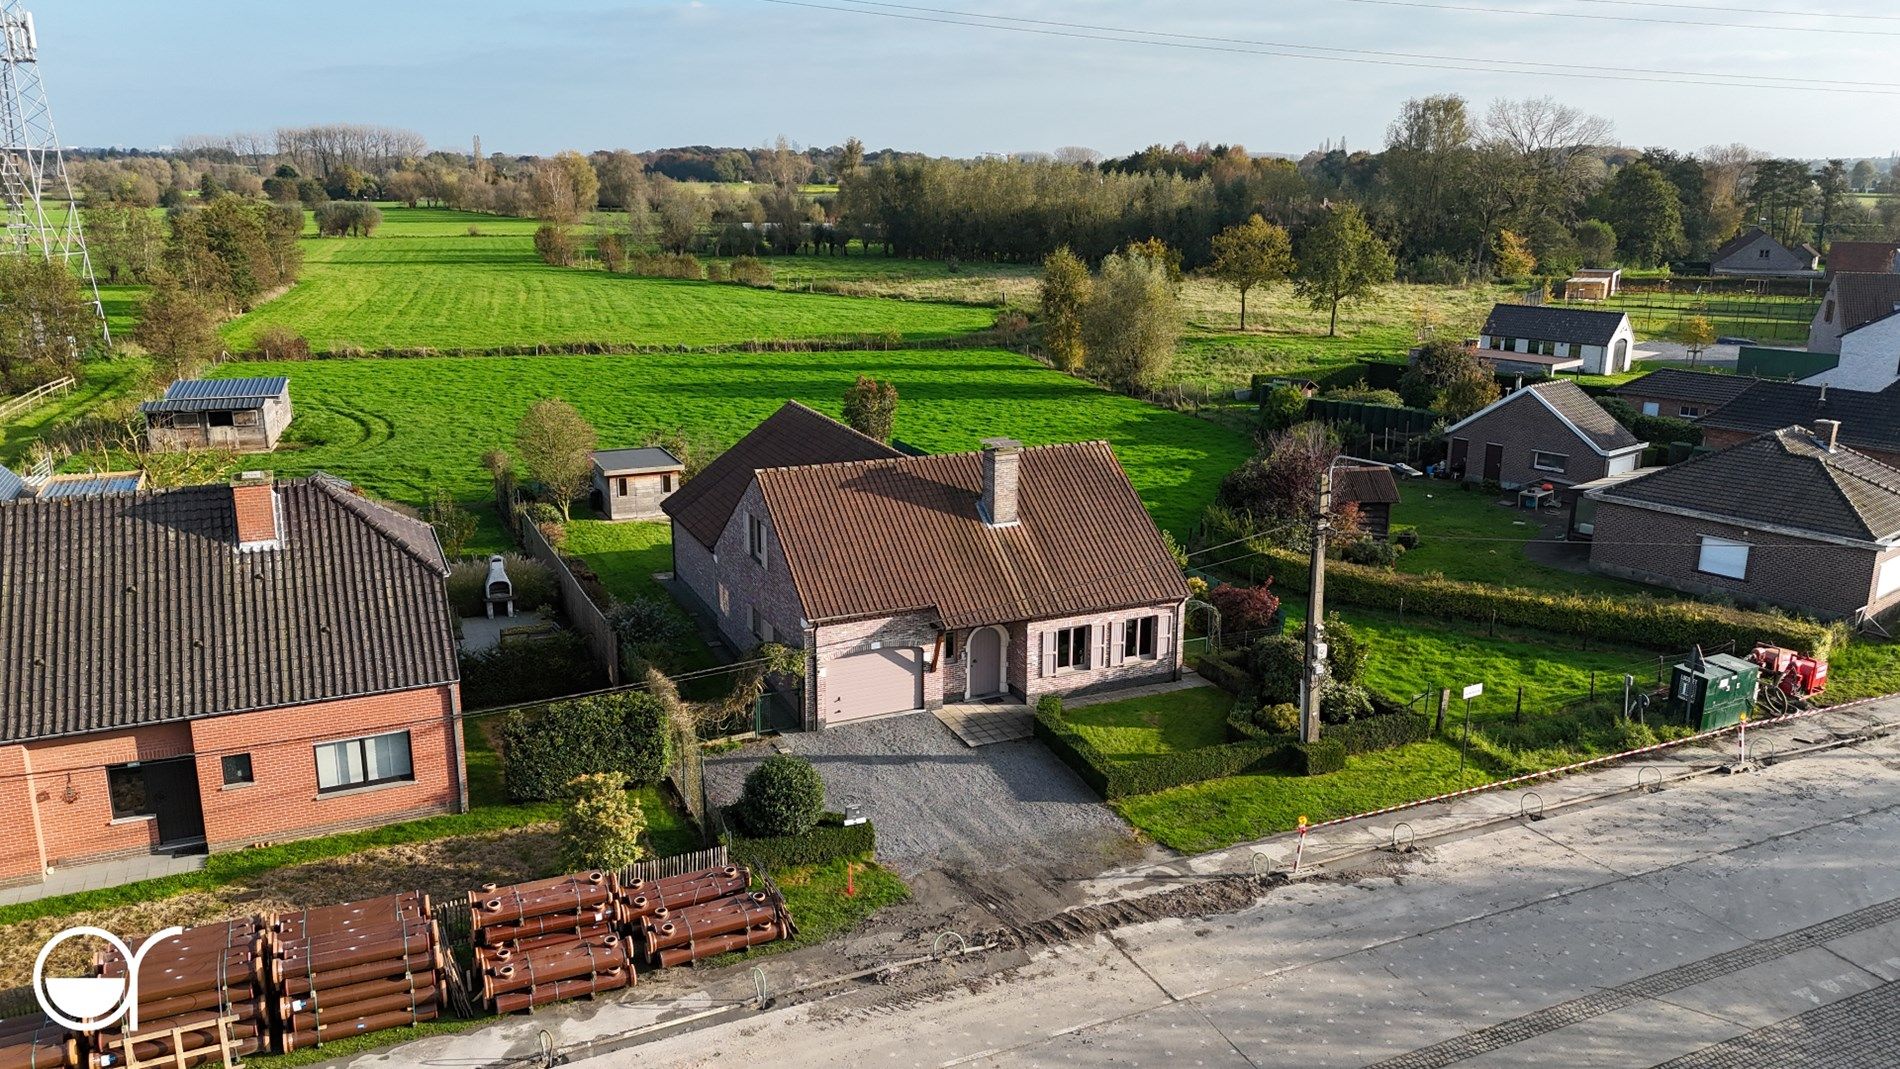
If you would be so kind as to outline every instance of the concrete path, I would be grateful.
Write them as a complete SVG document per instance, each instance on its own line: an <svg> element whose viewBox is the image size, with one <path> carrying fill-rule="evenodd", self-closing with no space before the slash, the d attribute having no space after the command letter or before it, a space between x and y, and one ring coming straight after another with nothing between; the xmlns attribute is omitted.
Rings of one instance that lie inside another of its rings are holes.
<svg viewBox="0 0 1900 1069"><path fill-rule="evenodd" d="M43 883L0 889L0 906L9 905L83 891L100 889L128 883L202 870L205 863L204 854L151 854L113 861L58 869L49 874Z"/></svg>
<svg viewBox="0 0 1900 1069"><path fill-rule="evenodd" d="M879 1066L1007 1065L1628 1066L1683 1060L1686 1067L1880 1063L1900 1042L1894 985L1900 972L1900 764L1900 738L1882 738L1782 760L1747 774L1695 774L1731 759L1733 742L1568 778L1524 791L1484 795L1313 831L1304 858L1338 867L1267 892L1255 906L1231 915L1137 924L1023 959L922 966L889 982L842 985L832 997L664 1038L575 1063L651 1067L756 1064ZM746 975L721 975L711 987L684 997L577 1004L348 1061L355 1066L503 1064L533 1054L545 1028L556 1045L630 1044L627 1033L697 1012L742 1006L751 993ZM1257 851L1284 866L1293 841L1283 837L1223 852L1113 871L1088 885L1090 900L1126 898L1246 869ZM1758 757L1900 723L1900 702L1888 701L1750 734ZM1403 856L1378 850L1401 821L1431 846ZM773 991L814 978L783 974L772 959L761 962ZM1662 791L1631 790L1662 775L1671 779Z"/></svg>

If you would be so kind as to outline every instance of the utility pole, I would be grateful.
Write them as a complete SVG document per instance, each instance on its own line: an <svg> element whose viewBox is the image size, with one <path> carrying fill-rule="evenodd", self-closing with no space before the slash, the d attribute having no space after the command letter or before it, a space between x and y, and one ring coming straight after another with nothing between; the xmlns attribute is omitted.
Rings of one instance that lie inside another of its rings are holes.
<svg viewBox="0 0 1900 1069"><path fill-rule="evenodd" d="M1318 741L1320 733L1320 698L1323 691L1327 650L1323 630L1325 565L1332 483L1332 463L1328 462L1320 472L1312 519L1311 554L1306 626L1304 677L1301 690L1301 740L1309 743Z"/></svg>

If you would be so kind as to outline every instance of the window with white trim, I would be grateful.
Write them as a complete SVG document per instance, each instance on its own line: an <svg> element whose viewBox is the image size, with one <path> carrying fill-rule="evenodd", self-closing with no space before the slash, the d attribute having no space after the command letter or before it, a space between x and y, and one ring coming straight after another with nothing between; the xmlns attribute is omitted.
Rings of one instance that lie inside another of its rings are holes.
<svg viewBox="0 0 1900 1069"><path fill-rule="evenodd" d="M1700 548L1697 570L1704 573L1736 579L1746 579L1750 547L1749 543L1713 536L1702 535L1700 539Z"/></svg>
<svg viewBox="0 0 1900 1069"><path fill-rule="evenodd" d="M764 563L766 550L766 526L765 521L762 517L754 515L748 515L748 551L754 560L760 563Z"/></svg>
<svg viewBox="0 0 1900 1069"><path fill-rule="evenodd" d="M1157 655L1158 615L1147 615L1128 619L1125 623L1124 631L1123 654L1125 658L1154 659Z"/></svg>
<svg viewBox="0 0 1900 1069"><path fill-rule="evenodd" d="M330 792L414 779L409 732L404 731L319 744L314 747L319 793Z"/></svg>
<svg viewBox="0 0 1900 1069"><path fill-rule="evenodd" d="M1876 599L1886 597L1900 590L1900 557L1893 557L1882 563L1877 573Z"/></svg>
<svg viewBox="0 0 1900 1069"><path fill-rule="evenodd" d="M1090 624L1062 629L1056 632L1055 666L1059 670L1087 670L1090 666L1090 641L1092 630Z"/></svg>
<svg viewBox="0 0 1900 1069"><path fill-rule="evenodd" d="M1567 470L1567 455L1543 451L1532 451L1532 467L1537 470L1562 474Z"/></svg>

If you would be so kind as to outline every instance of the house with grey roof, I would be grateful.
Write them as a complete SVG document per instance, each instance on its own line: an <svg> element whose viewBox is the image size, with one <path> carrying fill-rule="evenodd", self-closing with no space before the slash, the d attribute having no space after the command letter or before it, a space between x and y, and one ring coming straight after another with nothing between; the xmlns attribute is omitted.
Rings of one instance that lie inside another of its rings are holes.
<svg viewBox="0 0 1900 1069"><path fill-rule="evenodd" d="M1795 425L1814 427L1828 420L1838 425L1838 442L1889 466L1900 467L1900 383L1878 392L1854 391L1794 382L1756 380L1742 393L1699 421L1705 446L1720 449L1739 444L1764 433Z"/></svg>
<svg viewBox="0 0 1900 1069"><path fill-rule="evenodd" d="M1790 249L1760 227L1751 227L1717 248L1711 257L1710 272L1716 275L1762 277L1820 277L1820 254L1810 245L1804 243Z"/></svg>
<svg viewBox="0 0 1900 1069"><path fill-rule="evenodd" d="M20 497L0 504L0 809L12 820L12 833L0 837L0 885L38 881L49 870L144 854L233 849L465 808L456 647L442 552L430 527L365 498L341 480L322 475L282 482L255 471L226 484L62 498Z"/></svg>
<svg viewBox="0 0 1900 1069"><path fill-rule="evenodd" d="M1753 378L1675 368L1661 368L1609 390L1611 395L1627 403L1644 415L1696 421L1738 397L1755 383Z"/></svg>
<svg viewBox="0 0 1900 1069"><path fill-rule="evenodd" d="M660 520L665 518L660 505L682 485L684 464L665 448L654 446L597 451L592 454L592 487L590 502L597 514L608 520Z"/></svg>
<svg viewBox="0 0 1900 1069"><path fill-rule="evenodd" d="M177 380L168 387L163 397L140 405L146 421L148 447L154 451L194 449L227 449L242 453L271 452L293 417L288 378L279 376L202 380Z"/></svg>
<svg viewBox="0 0 1900 1069"><path fill-rule="evenodd" d="M1507 489L1547 482L1562 488L1634 470L1647 443L1640 440L1570 380L1552 380L1531 384L1514 391L1446 429L1450 477L1470 482L1495 482Z"/></svg>
<svg viewBox="0 0 1900 1069"><path fill-rule="evenodd" d="M1622 312L1547 305L1495 304L1480 333L1477 357L1508 373L1523 370L1523 365L1536 365L1547 374L1559 371L1580 371L1586 374L1616 374L1629 370L1634 344L1633 328L1627 315Z"/></svg>
<svg viewBox="0 0 1900 1069"><path fill-rule="evenodd" d="M1839 423L1820 420L1814 426L1788 426L1591 493L1595 503L1590 562L1600 572L1702 596L1729 597L1745 603L1779 606L1828 618L1868 619L1900 606L1900 470L1841 444Z"/></svg>
<svg viewBox="0 0 1900 1069"><path fill-rule="evenodd" d="M1900 273L1880 272L1844 272L1834 276L1811 323L1807 349L1816 353L1842 354L1845 336L1870 323L1891 316L1900 306Z"/></svg>

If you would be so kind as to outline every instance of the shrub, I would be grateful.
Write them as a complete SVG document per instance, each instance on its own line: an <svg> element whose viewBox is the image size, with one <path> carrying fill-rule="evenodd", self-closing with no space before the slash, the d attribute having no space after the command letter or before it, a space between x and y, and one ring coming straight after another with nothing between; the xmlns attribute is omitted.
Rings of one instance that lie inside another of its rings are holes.
<svg viewBox="0 0 1900 1069"><path fill-rule="evenodd" d="M671 740L664 703L646 692L623 692L554 703L537 712L519 711L508 715L500 733L504 779L510 798L519 801L559 798L566 785L580 775L612 774L622 783L654 783L663 777L669 764Z"/></svg>
<svg viewBox="0 0 1900 1069"><path fill-rule="evenodd" d="M1246 668L1233 662L1222 656L1208 654L1200 657L1195 664L1195 669L1203 678L1231 694L1237 695L1254 690L1253 681Z"/></svg>
<svg viewBox="0 0 1900 1069"><path fill-rule="evenodd" d="M471 225L466 228L466 236L475 237L484 236L481 228L477 225Z"/></svg>
<svg viewBox="0 0 1900 1069"><path fill-rule="evenodd" d="M1412 575L1336 562L1327 569L1327 596L1340 603L1398 612L1402 601L1406 611L1444 618L1488 621L1562 634L1581 634L1678 653L1698 644L1708 647L1730 642L1745 650L1759 643L1787 646L1823 659L1847 638L1845 626L1698 602L1642 597L1569 594L1454 580L1434 575ZM1259 556L1283 588L1304 591L1307 580L1307 558L1281 549L1266 549Z"/></svg>
<svg viewBox="0 0 1900 1069"><path fill-rule="evenodd" d="M1326 726L1323 730L1323 736L1339 743L1351 755L1390 749L1427 739L1431 733L1432 723L1431 718L1402 709L1397 712L1369 716L1346 723Z"/></svg>
<svg viewBox="0 0 1900 1069"><path fill-rule="evenodd" d="M1282 431L1305 418L1308 399L1300 388L1290 385L1281 385L1269 390L1259 402L1260 415L1263 426L1270 431Z"/></svg>
<svg viewBox="0 0 1900 1069"><path fill-rule="evenodd" d="M572 232L564 227L553 224L542 224L535 232L533 241L536 252L543 262L552 266L563 267L572 266L578 256L578 245Z"/></svg>
<svg viewBox="0 0 1900 1069"><path fill-rule="evenodd" d="M755 257L744 256L733 259L730 266L730 278L735 283L757 287L768 287L772 285L774 276L770 266Z"/></svg>
<svg viewBox="0 0 1900 1069"><path fill-rule="evenodd" d="M1409 551L1417 548L1422 538L1416 528L1408 528L1395 529L1391 536L1392 540L1404 550Z"/></svg>
<svg viewBox="0 0 1900 1069"><path fill-rule="evenodd" d="M604 268L610 273L618 273L625 270L628 258L623 240L619 234L612 232L607 232L599 235L596 242L597 252Z"/></svg>
<svg viewBox="0 0 1900 1069"><path fill-rule="evenodd" d="M712 282L724 282L731 281L729 268L725 263L718 261L710 261L705 264L705 280Z"/></svg>
<svg viewBox="0 0 1900 1069"><path fill-rule="evenodd" d="M1596 399L1598 405L1639 438L1656 445L1681 442L1692 446L1701 444L1703 436L1701 429L1692 422L1676 418L1646 415L1620 398L1612 397L1601 397Z"/></svg>
<svg viewBox="0 0 1900 1069"><path fill-rule="evenodd" d="M522 515L529 521L537 525L562 522L562 517L559 509L555 506L546 502L534 501L521 506Z"/></svg>
<svg viewBox="0 0 1900 1069"><path fill-rule="evenodd" d="M1281 635L1262 638L1252 646L1249 658L1251 674L1261 699L1268 703L1297 702L1304 673L1304 642L1292 636Z"/></svg>
<svg viewBox="0 0 1900 1069"><path fill-rule="evenodd" d="M568 784L569 800L561 822L560 838L562 863L569 870L603 869L613 871L643 859L645 852L639 841L648 824L639 803L627 795L621 776L591 773L577 777Z"/></svg>
<svg viewBox="0 0 1900 1069"><path fill-rule="evenodd" d="M1281 752L1286 767L1296 775L1309 776L1323 775L1344 770L1347 753L1342 743L1335 739L1323 738L1312 743L1298 742L1287 745Z"/></svg>
<svg viewBox="0 0 1900 1069"><path fill-rule="evenodd" d="M684 629L683 621L669 605L653 597L636 596L615 604L609 616L609 620L621 642L639 649L666 646L679 637Z"/></svg>
<svg viewBox="0 0 1900 1069"><path fill-rule="evenodd" d="M1252 587L1238 587L1223 583L1209 591L1207 600L1219 612L1222 630L1230 632L1244 632L1273 629L1279 617L1280 599L1273 593L1270 582Z"/></svg>
<svg viewBox="0 0 1900 1069"><path fill-rule="evenodd" d="M1253 717L1255 725L1265 730L1282 734L1297 734L1300 729L1300 712L1296 705L1286 702L1262 705L1255 710Z"/></svg>
<svg viewBox="0 0 1900 1069"><path fill-rule="evenodd" d="M369 203L358 201L330 201L317 206L312 213L320 236L342 236L351 235L367 237L382 223L382 214L379 208Z"/></svg>
<svg viewBox="0 0 1900 1069"><path fill-rule="evenodd" d="M272 325L261 330L253 341L252 354L258 360L306 360L311 358L312 350L308 340L302 336L282 326Z"/></svg>
<svg viewBox="0 0 1900 1069"><path fill-rule="evenodd" d="M1370 697L1365 689L1353 683L1334 681L1323 690L1320 705L1322 724L1342 724L1370 716L1373 710Z"/></svg>
<svg viewBox="0 0 1900 1069"><path fill-rule="evenodd" d="M894 384L876 380L860 373L852 385L846 389L843 399L844 421L856 431L881 442L889 442L894 434L894 422L898 404L898 392Z"/></svg>
<svg viewBox="0 0 1900 1069"><path fill-rule="evenodd" d="M1354 629L1335 613L1328 613L1325 620L1324 635L1328 647L1327 662L1330 676L1334 681L1345 684L1359 683L1371 651Z"/></svg>
<svg viewBox="0 0 1900 1069"><path fill-rule="evenodd" d="M759 838L802 835L815 825L823 811L823 785L818 773L808 760L793 755L773 754L747 774L736 809L740 824L748 834Z"/></svg>
<svg viewBox="0 0 1900 1069"><path fill-rule="evenodd" d="M490 650L460 655L461 683L464 706L473 710L551 698L604 685L604 676L581 637L570 632L561 632L544 638L508 641Z"/></svg>
<svg viewBox="0 0 1900 1069"><path fill-rule="evenodd" d="M1397 562L1402 552L1401 548L1393 542L1367 538L1360 538L1345 545L1341 552L1341 558L1352 563L1371 567L1392 568Z"/></svg>
<svg viewBox="0 0 1900 1069"><path fill-rule="evenodd" d="M875 832L871 821L845 827L841 813L824 813L813 827L798 835L754 838L729 830L725 838L729 857L733 862L768 871L776 871L799 866L821 865L840 858L862 858L875 853ZM739 827L737 807L728 807L724 812L729 828Z"/></svg>
<svg viewBox="0 0 1900 1069"><path fill-rule="evenodd" d="M566 527L561 522L545 522L537 525L537 529L549 546L557 552L564 548L567 540L567 534Z"/></svg>

